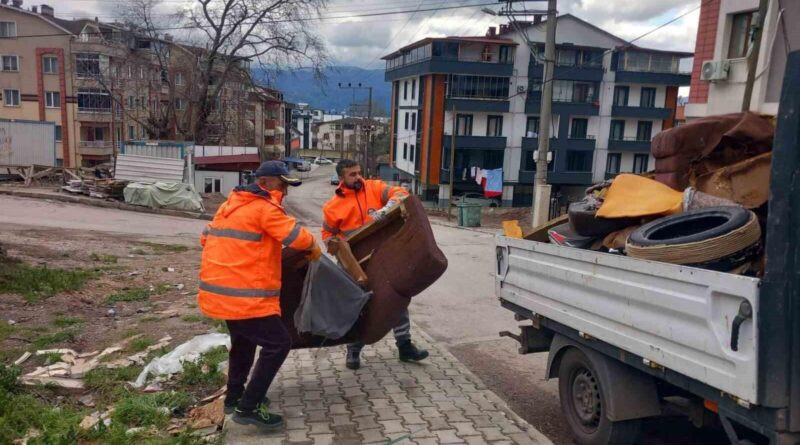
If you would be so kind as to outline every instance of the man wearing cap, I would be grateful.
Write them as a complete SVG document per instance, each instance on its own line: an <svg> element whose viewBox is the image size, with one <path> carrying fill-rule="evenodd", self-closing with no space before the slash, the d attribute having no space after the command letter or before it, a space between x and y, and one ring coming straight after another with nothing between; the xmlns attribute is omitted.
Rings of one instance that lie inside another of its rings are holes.
<svg viewBox="0 0 800 445"><path fill-rule="evenodd" d="M289 177L286 165L280 161L266 161L255 172L256 182L248 186L236 187L218 210L201 237L203 247L198 298L198 304L203 313L212 318L225 320L231 337L227 391L224 403L226 412L234 412L233 421L243 424L254 424L268 431L280 428L283 422L281 416L268 412L267 390L287 356L291 346L289 333L280 317L281 261L282 247L309 252L307 258L311 261L319 259L321 252L312 234L287 215L281 203L288 192L288 186L301 185L298 179ZM256 362L255 355L258 345L262 349Z"/></svg>
<svg viewBox="0 0 800 445"><path fill-rule="evenodd" d="M326 242L333 237L345 238L361 227L383 216L387 210L409 194L403 187L391 187L381 180L364 180L360 165L353 160L343 159L337 164L336 169L340 183L333 196L323 207L323 217L322 238ZM399 323L393 330L401 361L421 361L428 357L429 353L416 347L411 339L409 313L405 310ZM346 367L356 371L360 366L360 353L364 346L363 342L347 345Z"/></svg>

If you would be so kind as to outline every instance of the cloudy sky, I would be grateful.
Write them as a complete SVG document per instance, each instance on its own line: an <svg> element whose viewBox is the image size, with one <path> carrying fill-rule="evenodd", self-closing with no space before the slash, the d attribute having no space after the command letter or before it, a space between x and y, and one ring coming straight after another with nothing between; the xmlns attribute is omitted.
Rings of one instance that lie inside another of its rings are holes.
<svg viewBox="0 0 800 445"><path fill-rule="evenodd" d="M309 26L317 26L328 45L334 64L372 68L383 68L381 56L407 44L425 37L436 37L452 35L483 35L489 26L495 26L505 22L505 18L491 16L482 12L480 6L434 11L409 12L366 17L352 17L353 15L376 14L465 5L492 4L492 9L499 9L500 4L487 0L330 0L323 20ZM570 13L627 40L636 38L671 20L688 12L686 16L637 41L638 45L662 49L693 51L701 0L559 0L559 13ZM76 0L54 1L50 2L56 9L56 15L63 18L98 17L102 21L112 21L121 0ZM162 0L161 7L165 13L184 4L188 0ZM545 2L531 1L526 3L530 9L544 8ZM37 4L26 0L25 5Z"/></svg>

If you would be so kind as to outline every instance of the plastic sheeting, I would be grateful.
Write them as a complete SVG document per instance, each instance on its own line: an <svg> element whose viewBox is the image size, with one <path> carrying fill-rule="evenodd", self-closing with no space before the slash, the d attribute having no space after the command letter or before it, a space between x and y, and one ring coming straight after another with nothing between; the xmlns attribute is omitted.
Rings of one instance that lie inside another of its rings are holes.
<svg viewBox="0 0 800 445"><path fill-rule="evenodd" d="M302 299L298 308L294 314L295 326L299 333L309 333L331 339L338 339L347 334L356 322L363 308L371 296L371 292L366 292L360 288L350 276L326 256L322 256L319 260L311 262L305 278Z"/></svg>
<svg viewBox="0 0 800 445"><path fill-rule="evenodd" d="M133 384L134 387L140 388L146 383L148 374L155 376L175 374L182 371L184 362L196 362L200 355L218 346L224 346L230 350L230 338L227 334L217 333L211 333L197 336L186 342L180 345L170 352L161 357L152 360L141 372Z"/></svg>
<svg viewBox="0 0 800 445"><path fill-rule="evenodd" d="M156 182L151 184L139 183L131 183L124 190L124 197L126 203L154 208L163 208L196 212L201 212L204 210L201 197L190 185L181 183Z"/></svg>

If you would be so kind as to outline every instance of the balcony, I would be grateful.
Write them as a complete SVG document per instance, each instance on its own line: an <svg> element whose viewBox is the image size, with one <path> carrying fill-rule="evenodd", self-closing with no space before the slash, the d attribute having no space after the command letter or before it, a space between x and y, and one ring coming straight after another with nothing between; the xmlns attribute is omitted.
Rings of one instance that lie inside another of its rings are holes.
<svg viewBox="0 0 800 445"><path fill-rule="evenodd" d="M455 138L456 150L465 149L499 150L504 150L506 147L506 137L474 136L456 136ZM445 134L443 137L443 149L449 150L453 136Z"/></svg>
<svg viewBox="0 0 800 445"><path fill-rule="evenodd" d="M466 111L485 112L509 112L509 100L487 99L459 98L447 98L445 102L445 111L451 111L455 108L456 112Z"/></svg>
<svg viewBox="0 0 800 445"><path fill-rule="evenodd" d="M114 148L112 141L108 140L101 141L78 141L77 153L81 155L106 156L113 154Z"/></svg>
<svg viewBox="0 0 800 445"><path fill-rule="evenodd" d="M603 75L603 69L602 65L556 65L553 79L598 82L602 81ZM528 76L542 78L543 76L543 65L534 62L530 62L528 68Z"/></svg>
<svg viewBox="0 0 800 445"><path fill-rule="evenodd" d="M111 122L113 119L112 110L109 108L78 108L77 120L84 122Z"/></svg>
<svg viewBox="0 0 800 445"><path fill-rule="evenodd" d="M616 71L615 82L620 83L637 83L679 86L689 86L691 79L691 73L680 72L680 59L692 57L691 53L652 51L628 51L614 52L611 63L612 69Z"/></svg>
<svg viewBox="0 0 800 445"><path fill-rule="evenodd" d="M485 62L472 59L462 58L455 58L444 56L430 56L430 57L412 62L386 70L385 75L385 81L391 81L402 78L432 73L510 77L513 75L513 62Z"/></svg>
<svg viewBox="0 0 800 445"><path fill-rule="evenodd" d="M570 98L561 98L553 97L552 110L553 114L591 116L599 116L599 102L591 98L584 99ZM530 114L539 114L541 110L541 93L537 92L532 92L528 94L525 106L525 113Z"/></svg>
<svg viewBox="0 0 800 445"><path fill-rule="evenodd" d="M548 171L547 178L547 182L550 184L577 185L588 185L592 184L592 172L566 172ZM521 184L533 184L535 177L535 171L525 170L520 169L519 172L518 182Z"/></svg>
<svg viewBox="0 0 800 445"><path fill-rule="evenodd" d="M588 136L585 138L567 138L565 139L551 138L550 145L551 150L580 150L589 151L595 149L596 141L594 136ZM538 150L539 138L533 138L523 137L521 146L523 150Z"/></svg>
<svg viewBox="0 0 800 445"><path fill-rule="evenodd" d="M647 107L619 106L615 104L612 108L612 116L617 117L644 118L651 119L668 119L672 116L673 110L669 108Z"/></svg>
<svg viewBox="0 0 800 445"><path fill-rule="evenodd" d="M632 71L617 71L615 79L616 83L631 83L652 84L678 86L689 86L691 79L691 73L673 72Z"/></svg>
<svg viewBox="0 0 800 445"><path fill-rule="evenodd" d="M650 147L651 141L647 139L638 139L635 137L628 137L620 139L609 138L608 143L608 150L611 151L638 152L650 152Z"/></svg>

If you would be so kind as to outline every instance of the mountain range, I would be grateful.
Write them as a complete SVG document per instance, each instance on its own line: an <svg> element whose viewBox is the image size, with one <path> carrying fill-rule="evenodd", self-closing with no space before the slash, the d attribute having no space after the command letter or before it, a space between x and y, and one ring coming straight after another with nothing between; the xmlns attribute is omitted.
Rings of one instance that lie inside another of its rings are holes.
<svg viewBox="0 0 800 445"><path fill-rule="evenodd" d="M368 95L367 90L355 90L339 88L339 84L345 85L349 83L355 85L360 82L363 86L373 86L373 104L378 103L377 109L382 105L384 113L390 108L391 88L391 83L384 81L384 69L366 69L350 66L332 66L323 71L323 80L316 80L311 69L304 68L272 74L265 76L263 72L254 71L255 78L263 80L269 79L269 83L284 93L284 98L287 102L296 103L308 103L314 108L320 109L330 112L339 112L346 111L352 102L366 104ZM380 114L378 109L375 114Z"/></svg>

